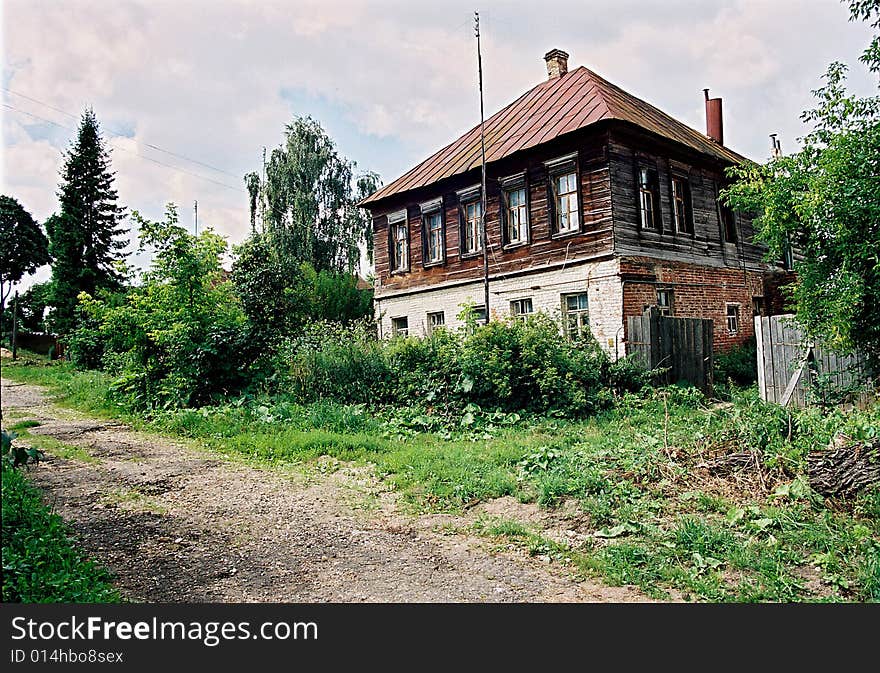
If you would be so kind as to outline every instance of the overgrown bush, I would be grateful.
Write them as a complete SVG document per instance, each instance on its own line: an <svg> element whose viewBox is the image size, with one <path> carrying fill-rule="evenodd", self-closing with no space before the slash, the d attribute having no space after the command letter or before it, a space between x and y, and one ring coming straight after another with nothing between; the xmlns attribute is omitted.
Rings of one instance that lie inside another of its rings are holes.
<svg viewBox="0 0 880 673"><path fill-rule="evenodd" d="M595 341L589 338L571 341L561 338L559 324L541 313L526 320L497 320L479 328L439 329L426 338L406 337L377 342L367 322L350 327L326 323L311 324L298 338L288 340L278 356L281 376L274 384L304 401L326 398L338 401L463 408L469 404L506 411L524 410L570 416L584 415L607 405L615 393L641 389L650 377L630 359L612 363Z"/></svg>
<svg viewBox="0 0 880 673"><path fill-rule="evenodd" d="M757 381L757 349L755 337L751 337L740 346L736 346L726 352L716 354L714 358L714 380L721 385L731 380L738 385L751 385Z"/></svg>
<svg viewBox="0 0 880 673"><path fill-rule="evenodd" d="M230 394L237 394L248 382L248 364L252 359L244 314L220 265L227 246L222 238L210 231L194 236L178 225L176 210L170 205L164 222L150 222L135 214L141 233L141 246L154 249L154 259L140 286L131 289L121 302L80 295L80 308L86 318L71 341L76 363L85 366L95 366L100 348L100 365L116 377L110 388L115 399L126 407L139 410L199 405Z"/></svg>

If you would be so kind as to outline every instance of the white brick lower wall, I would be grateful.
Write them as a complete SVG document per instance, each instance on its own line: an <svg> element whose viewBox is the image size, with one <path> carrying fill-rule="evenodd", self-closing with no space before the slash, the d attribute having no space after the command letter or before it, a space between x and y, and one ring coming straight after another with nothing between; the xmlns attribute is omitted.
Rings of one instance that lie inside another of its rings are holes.
<svg viewBox="0 0 880 673"><path fill-rule="evenodd" d="M490 314L495 317L505 317L510 314L510 301L531 298L534 310L558 317L562 310L562 295L567 294L588 292L590 330L604 350L612 356L623 355L623 299L618 260L611 259L546 271L536 271L513 278L490 281ZM481 280L464 285L434 288L409 294L376 296L375 309L381 337L392 336L392 319L406 316L410 335L422 336L427 333L428 313L443 312L446 326L454 329L462 325L459 315L466 304L483 305L483 285Z"/></svg>

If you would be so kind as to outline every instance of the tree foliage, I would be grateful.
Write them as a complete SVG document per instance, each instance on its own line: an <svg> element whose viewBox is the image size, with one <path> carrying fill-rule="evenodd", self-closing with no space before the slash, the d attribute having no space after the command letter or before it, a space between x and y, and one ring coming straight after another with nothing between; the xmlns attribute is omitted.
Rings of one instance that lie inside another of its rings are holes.
<svg viewBox="0 0 880 673"><path fill-rule="evenodd" d="M221 260L227 249L224 239L209 229L195 236L179 225L176 207L169 203L164 222L148 221L136 212L131 216L139 224L141 248L153 250L153 260L140 285L130 290L121 303L82 294L80 298L84 319L70 341L71 356L79 365L99 364L118 375L113 388L119 399L131 408L168 407L204 404L215 396L238 391L246 378L250 355L244 327L245 317L221 266ZM95 363L95 343L102 345L99 362Z"/></svg>
<svg viewBox="0 0 880 673"><path fill-rule="evenodd" d="M880 356L880 321L876 312L880 302L880 119L880 96L861 98L848 93L845 87L846 65L834 62L826 73L823 86L814 92L816 107L803 113L802 120L813 128L803 139L800 152L777 158L764 165L747 165L731 170L737 181L725 195L734 208L755 211L757 237L768 245L770 256L779 259L790 244L797 253L795 260L796 281L790 288L798 320L811 336L845 352L859 347L875 357ZM878 27L880 1L851 2L853 18L871 18ZM874 71L878 71L877 39L861 58Z"/></svg>
<svg viewBox="0 0 880 673"><path fill-rule="evenodd" d="M372 250L372 230L369 215L355 204L376 190L378 177L370 172L355 179L355 164L339 154L333 141L316 121L309 117L297 117L286 127L284 144L272 151L266 169L265 197L267 202L265 232L270 236L280 264L286 269L296 269L304 262L310 264L318 271L353 272L358 266L361 244Z"/></svg>
<svg viewBox="0 0 880 673"><path fill-rule="evenodd" d="M249 172L244 176L244 180L249 196L249 207L251 230L252 233L256 233L256 218L258 199L261 185L259 176L254 172Z"/></svg>
<svg viewBox="0 0 880 673"><path fill-rule="evenodd" d="M0 311L5 307L6 301L13 285L18 282L26 275L32 274L40 267L50 262L47 238L30 213L14 198L4 195L0 199Z"/></svg>
<svg viewBox="0 0 880 673"><path fill-rule="evenodd" d="M55 329L66 334L75 327L77 298L82 291L93 296L101 289L118 289L123 279L119 267L126 242L121 236L126 232L121 223L124 208L117 205L117 193L113 186L114 174L111 170L110 157L102 139L98 122L93 111L88 108L83 114L76 138L67 154L62 170L59 191L60 213L49 218L46 224L53 259L52 300L55 310L53 321Z"/></svg>

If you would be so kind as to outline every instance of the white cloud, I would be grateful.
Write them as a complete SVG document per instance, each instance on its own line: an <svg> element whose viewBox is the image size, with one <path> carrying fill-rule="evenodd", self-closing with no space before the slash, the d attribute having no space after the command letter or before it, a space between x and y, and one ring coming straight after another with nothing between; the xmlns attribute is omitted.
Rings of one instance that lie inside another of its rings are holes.
<svg viewBox="0 0 880 673"><path fill-rule="evenodd" d="M62 3L49 0L7 0L4 4L4 83L14 91L77 114L87 105L93 105L115 147L113 160L121 202L151 217L161 217L166 201L178 202L182 223L192 223L192 201L200 201L200 220L236 241L250 228L241 174L259 167L261 147L279 144L283 127L294 112L281 91L293 91L320 101L328 128L352 127L357 134L357 161L363 169L381 168L386 183L478 121L472 2L273 1L204 0L82 0ZM767 133L780 132L787 149L802 132L798 118L827 63L837 57L854 63L869 34L867 27L847 22L846 7L826 0L729 0L725 2L624 0L586 5L580 0L535 3L520 0L494 3L482 13L486 109L489 114L544 78L543 53L556 46L572 54L572 65L584 64L698 128L703 128L702 87L724 97L727 137L735 148L758 158L766 155ZM3 191L17 196L41 220L53 212L60 154L73 134L46 126L53 133L31 136L33 119L4 108ZM70 127L77 120L13 94L4 94L5 103ZM150 143L219 167L231 174L220 173L149 148ZM143 160L131 151L232 186L234 190ZM133 138L113 138L114 123L134 129Z"/></svg>

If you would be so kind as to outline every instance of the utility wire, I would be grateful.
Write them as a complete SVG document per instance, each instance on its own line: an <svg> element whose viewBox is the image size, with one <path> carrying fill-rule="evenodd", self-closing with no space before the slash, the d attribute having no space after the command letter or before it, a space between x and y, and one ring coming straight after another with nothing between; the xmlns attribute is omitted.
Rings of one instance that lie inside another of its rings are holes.
<svg viewBox="0 0 880 673"><path fill-rule="evenodd" d="M171 151L150 143L143 143L145 146L158 151L184 160L237 179L241 177L225 170L193 158ZM79 119L79 116L64 110L40 100L12 90L5 87L1 87L4 91L65 115L74 119ZM121 129L105 126L112 132L119 136L127 135L119 130Z"/></svg>
<svg viewBox="0 0 880 673"><path fill-rule="evenodd" d="M177 172L183 173L228 189L241 193L246 194L245 190L231 186L227 184L171 164L165 163L132 150L113 142L112 137L108 142L115 148L123 151L145 160L170 169ZM69 131L76 132L76 129L70 127L15 107L5 102L2 105L12 111L29 116L42 122L50 124Z"/></svg>

